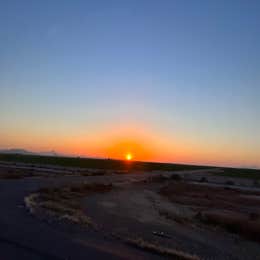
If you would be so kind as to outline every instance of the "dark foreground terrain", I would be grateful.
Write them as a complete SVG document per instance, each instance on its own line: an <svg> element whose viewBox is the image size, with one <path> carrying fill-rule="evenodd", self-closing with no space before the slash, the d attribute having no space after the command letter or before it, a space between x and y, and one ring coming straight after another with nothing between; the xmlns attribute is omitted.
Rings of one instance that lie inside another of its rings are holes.
<svg viewBox="0 0 260 260"><path fill-rule="evenodd" d="M230 170L204 167L200 168L176 168L169 170L169 164L164 171L135 168L125 168L83 167L31 163L8 160L0 162L0 200L2 208L0 216L0 259L128 259L159 259L163 258L184 259L260 259L260 190L257 178L250 178L250 172L246 172L247 178L243 174L241 169L235 177L233 172L229 175Z"/></svg>

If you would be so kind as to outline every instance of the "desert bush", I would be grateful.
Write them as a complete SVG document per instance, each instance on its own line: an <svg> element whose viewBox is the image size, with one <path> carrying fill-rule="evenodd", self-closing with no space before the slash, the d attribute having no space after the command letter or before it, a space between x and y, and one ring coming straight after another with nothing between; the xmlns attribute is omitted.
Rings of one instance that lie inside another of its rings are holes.
<svg viewBox="0 0 260 260"><path fill-rule="evenodd" d="M232 233L235 233L243 236L249 239L257 241L260 241L260 224L257 220L257 215L253 214L250 216L256 221L252 221L252 219L248 220L244 217L235 215L238 213L230 213L226 214L214 212L207 212L203 214L201 219L204 223L216 226L219 226L223 228Z"/></svg>
<svg viewBox="0 0 260 260"><path fill-rule="evenodd" d="M105 170L99 170L95 172L95 175L106 175L107 173L107 171Z"/></svg>
<svg viewBox="0 0 260 260"><path fill-rule="evenodd" d="M182 176L178 174L172 174L170 178L171 178L171 180L177 181L181 181L182 180Z"/></svg>
<svg viewBox="0 0 260 260"><path fill-rule="evenodd" d="M151 176L147 179L149 183L150 182L162 182L168 180L168 177L167 177L163 175L154 175L156 176Z"/></svg>
<svg viewBox="0 0 260 260"><path fill-rule="evenodd" d="M255 212L251 212L250 214L249 212L249 220L250 220L254 221L259 219L259 214Z"/></svg>
<svg viewBox="0 0 260 260"><path fill-rule="evenodd" d="M230 180L226 181L225 185L226 184L227 185L234 185L235 183L233 182L235 181Z"/></svg>
<svg viewBox="0 0 260 260"><path fill-rule="evenodd" d="M203 176L203 177L200 178L199 182L203 183L208 182L208 179L207 178Z"/></svg>
<svg viewBox="0 0 260 260"><path fill-rule="evenodd" d="M254 180L253 182L253 186L256 187L260 187L260 184L258 180Z"/></svg>
<svg viewBox="0 0 260 260"><path fill-rule="evenodd" d="M183 224L187 222L188 220L187 218L177 213L168 211L166 210L159 210L159 214L167 219L172 220L178 223Z"/></svg>
<svg viewBox="0 0 260 260"><path fill-rule="evenodd" d="M199 211L195 214L195 218L201 220L202 220L203 216L201 211Z"/></svg>

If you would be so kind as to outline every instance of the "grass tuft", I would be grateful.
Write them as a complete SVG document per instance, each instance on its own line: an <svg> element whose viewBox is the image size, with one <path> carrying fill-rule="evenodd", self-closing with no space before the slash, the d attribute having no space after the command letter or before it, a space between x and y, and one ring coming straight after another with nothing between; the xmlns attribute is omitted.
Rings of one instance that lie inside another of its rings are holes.
<svg viewBox="0 0 260 260"><path fill-rule="evenodd" d="M152 252L158 254L168 257L173 257L174 259L185 260L198 260L200 259L198 256L189 254L182 251L170 248L167 248L153 243L146 241L141 238L136 238L138 239L126 239L125 242L130 245L134 246L138 248Z"/></svg>

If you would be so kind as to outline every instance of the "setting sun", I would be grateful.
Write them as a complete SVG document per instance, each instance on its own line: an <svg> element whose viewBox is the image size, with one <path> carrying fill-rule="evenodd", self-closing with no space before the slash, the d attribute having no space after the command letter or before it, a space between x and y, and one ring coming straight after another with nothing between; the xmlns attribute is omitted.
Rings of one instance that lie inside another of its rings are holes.
<svg viewBox="0 0 260 260"><path fill-rule="evenodd" d="M127 153L125 157L127 161L128 159L128 161L132 160L132 154L131 153Z"/></svg>

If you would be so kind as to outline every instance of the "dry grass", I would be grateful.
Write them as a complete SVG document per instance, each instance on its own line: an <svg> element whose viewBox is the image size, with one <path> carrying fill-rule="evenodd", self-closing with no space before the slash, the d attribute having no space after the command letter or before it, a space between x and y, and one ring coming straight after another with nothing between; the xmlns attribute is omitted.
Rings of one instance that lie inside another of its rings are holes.
<svg viewBox="0 0 260 260"><path fill-rule="evenodd" d="M26 177L30 177L37 176L34 172L33 170L13 169L1 168L0 171L0 179L21 179Z"/></svg>
<svg viewBox="0 0 260 260"><path fill-rule="evenodd" d="M172 202L180 205L184 205L193 210L197 217L189 220L189 223L199 224L199 222L210 225L219 226L232 233L236 233L251 240L260 241L260 219L259 217L260 213L259 198L260 194L259 191L249 191L234 189L227 189L220 187L213 187L202 185L198 185L182 182L177 183L173 182L165 186L160 190L160 194L167 197ZM185 223L185 216L179 216L175 214L171 214L166 212L161 212L161 214L168 218L181 223Z"/></svg>
<svg viewBox="0 0 260 260"><path fill-rule="evenodd" d="M33 193L28 196L24 198L25 205L29 210L32 214L34 213L37 206L36 200L37 200L38 195L37 193Z"/></svg>
<svg viewBox="0 0 260 260"><path fill-rule="evenodd" d="M134 246L138 248L152 252L158 254L168 257L181 260L198 260L200 259L198 256L189 254L182 251L164 247L147 241L145 241L141 238L136 238L138 239L126 239L125 242L130 245Z"/></svg>
<svg viewBox="0 0 260 260"><path fill-rule="evenodd" d="M179 214L175 212L163 209L160 209L158 210L159 214L167 219L172 220L180 224L186 224L190 222L190 218L187 217L182 214Z"/></svg>
<svg viewBox="0 0 260 260"><path fill-rule="evenodd" d="M230 212L232 211L226 212L211 211L208 211L201 213L200 218L203 222L211 225L215 225L220 226L224 228L228 231L234 233L236 233L248 238L256 241L260 241L260 222L258 218L255 218L255 214L253 214L254 213L248 215L244 214L239 214L236 212ZM253 219L252 220L252 215L253 215Z"/></svg>
<svg viewBox="0 0 260 260"><path fill-rule="evenodd" d="M40 189L37 193L32 194L26 197L24 201L27 208L29 208L30 212L34 213L38 210L43 210L51 215L60 219L66 219L72 222L83 225L90 226L94 226L94 224L89 217L85 215L82 206L81 208L80 200L84 197L92 193L101 192L109 192L112 188L112 184L107 185L103 184L84 184L80 185L66 186L59 188L44 188Z"/></svg>

